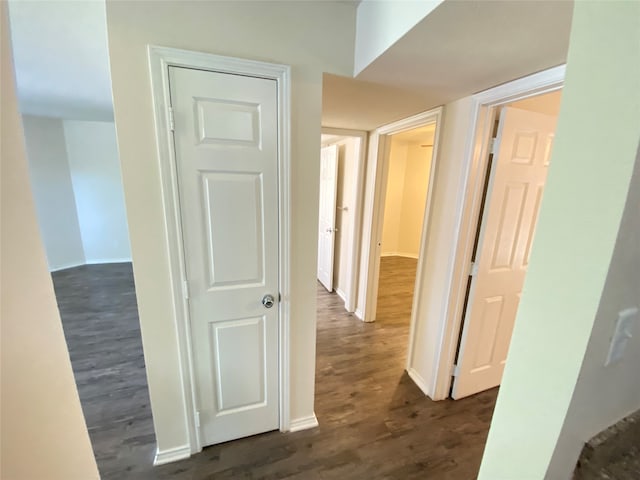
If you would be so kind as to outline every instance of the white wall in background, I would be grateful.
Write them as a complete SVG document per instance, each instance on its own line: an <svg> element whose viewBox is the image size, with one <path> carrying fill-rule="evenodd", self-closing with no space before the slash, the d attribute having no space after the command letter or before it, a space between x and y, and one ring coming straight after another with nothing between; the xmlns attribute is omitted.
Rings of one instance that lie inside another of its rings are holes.
<svg viewBox="0 0 640 480"><path fill-rule="evenodd" d="M86 263L106 263L130 261L131 257L127 222L124 203L124 197L114 122L76 121L64 120L64 130L69 164L76 201L80 231L86 259Z"/></svg>
<svg viewBox="0 0 640 480"><path fill-rule="evenodd" d="M24 115L23 120L25 141L29 163L30 176L40 228L46 251L49 269L52 271L84 264L85 260L72 183L67 159L63 123L60 119Z"/></svg>

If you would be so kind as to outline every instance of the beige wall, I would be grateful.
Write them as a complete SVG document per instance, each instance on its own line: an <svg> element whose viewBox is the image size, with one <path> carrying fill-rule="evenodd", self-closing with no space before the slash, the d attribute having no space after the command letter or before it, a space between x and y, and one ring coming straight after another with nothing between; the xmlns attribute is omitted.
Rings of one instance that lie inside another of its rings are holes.
<svg viewBox="0 0 640 480"><path fill-rule="evenodd" d="M418 258L422 232L423 220L430 173L432 147L421 147L419 143L408 143L396 140L392 138L392 142L389 163L389 169L385 203L382 243L382 255L400 255L414 258Z"/></svg>
<svg viewBox="0 0 640 480"><path fill-rule="evenodd" d="M291 419L298 419L313 415L315 368L316 258L314 246L317 241L319 167L322 71L346 76L352 72L355 13L354 5L335 2L237 2L123 1L109 0L107 4L107 19L117 134L120 153L143 342L154 421L159 450L163 451L188 445L187 428L184 415L185 407L182 396L169 273L169 262L164 233L164 222L146 50L148 44L180 48L251 59L288 64L292 66L292 137L291 366Z"/></svg>
<svg viewBox="0 0 640 480"><path fill-rule="evenodd" d="M619 232L640 139L640 73L638 32L639 2L575 2L565 85L553 152L529 267L501 387L479 476L481 480L512 479L535 479L564 480L575 465L578 441L638 406L638 350L635 342L619 364L603 369L606 349L619 310L639 301L637 269L630 273L624 263L638 255L637 230L638 205L632 206L636 220ZM612 141L591 141L598 138L606 138ZM560 439L558 455L553 454Z"/></svg>
<svg viewBox="0 0 640 480"><path fill-rule="evenodd" d="M417 257L419 253L427 193L429 182L432 152L432 147L422 147L418 144L409 144L407 152L406 167L402 207L402 213L398 243L398 251L402 253Z"/></svg>
<svg viewBox="0 0 640 480"><path fill-rule="evenodd" d="M568 479L573 469L572 460L577 458L584 443L598 433L633 411L640 409L640 384L638 373L640 362L640 322L637 316L633 336L627 345L621 362L604 366L619 310L640 306L640 151L635 164L634 174L603 293L579 377L547 475L549 479Z"/></svg>
<svg viewBox="0 0 640 480"><path fill-rule="evenodd" d="M29 180L22 124L18 113L5 2L0 5L1 59L1 91L2 105L0 122L1 190L1 265L0 270L1 296L1 399L1 454L0 477L4 480L87 480L99 478L75 384L41 238L36 219L34 202Z"/></svg>
<svg viewBox="0 0 640 480"><path fill-rule="evenodd" d="M406 142L398 142L392 138L388 164L388 170L386 191L384 209L384 216L381 255L395 255L399 250L399 239L402 211L404 185L406 174L407 150L407 146Z"/></svg>

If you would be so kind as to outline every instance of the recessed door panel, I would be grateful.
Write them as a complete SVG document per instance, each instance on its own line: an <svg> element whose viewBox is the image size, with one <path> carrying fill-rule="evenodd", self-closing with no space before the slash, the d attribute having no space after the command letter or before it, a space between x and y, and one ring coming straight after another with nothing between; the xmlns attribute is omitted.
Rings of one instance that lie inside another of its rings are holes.
<svg viewBox="0 0 640 480"><path fill-rule="evenodd" d="M481 313L479 318L480 328L478 347L476 351L474 365L472 371L473 372L490 367L493 359L495 343L503 307L504 298L501 296L495 296L484 299Z"/></svg>
<svg viewBox="0 0 640 480"><path fill-rule="evenodd" d="M494 271L502 269L508 269L512 267L517 246L518 233L524 212L524 206L527 194L528 184L519 182L514 182L506 185L503 192L502 201L499 206L500 210L498 221L498 225L490 270Z"/></svg>
<svg viewBox="0 0 640 480"><path fill-rule="evenodd" d="M202 209L205 214L207 246L209 288L220 288L232 286L264 284L264 248L262 184L262 174L247 172L238 173L228 172L201 172L203 188L203 204Z"/></svg>
<svg viewBox="0 0 640 480"><path fill-rule="evenodd" d="M251 103L226 101L219 99L195 98L196 124L196 135L200 143L216 145L216 144L229 146L233 145L247 147L259 147L261 134L260 105Z"/></svg>
<svg viewBox="0 0 640 480"><path fill-rule="evenodd" d="M266 400L266 366L265 356L266 348L265 324L263 316L258 318L235 320L210 324L212 360L215 374L212 379L215 387L218 409L218 415L228 414L241 408L263 407Z"/></svg>

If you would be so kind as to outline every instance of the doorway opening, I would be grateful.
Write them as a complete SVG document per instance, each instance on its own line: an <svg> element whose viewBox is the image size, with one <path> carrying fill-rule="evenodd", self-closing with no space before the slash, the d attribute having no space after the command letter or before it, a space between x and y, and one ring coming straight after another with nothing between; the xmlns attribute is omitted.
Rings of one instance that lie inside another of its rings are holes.
<svg viewBox="0 0 640 480"><path fill-rule="evenodd" d="M346 311L352 313L356 311L357 301L359 250L362 214L363 181L367 133L363 131L323 128L321 138L321 173L319 203L318 246L318 280L329 293L334 292L342 299Z"/></svg>
<svg viewBox="0 0 640 480"><path fill-rule="evenodd" d="M500 385L531 252L539 210L549 167L562 90L558 90L498 105L492 108L491 134L477 218L477 225L470 251L471 262L468 275L450 391L451 398L459 399Z"/></svg>
<svg viewBox="0 0 640 480"><path fill-rule="evenodd" d="M435 123L395 134L389 135L390 146L387 158L387 178L385 188L384 203L381 207L383 217L382 238L380 250L380 268L376 306L376 321L386 323L400 322L408 328L411 318L417 270L420 254L421 239L424 231L424 217L430 180L435 132Z"/></svg>

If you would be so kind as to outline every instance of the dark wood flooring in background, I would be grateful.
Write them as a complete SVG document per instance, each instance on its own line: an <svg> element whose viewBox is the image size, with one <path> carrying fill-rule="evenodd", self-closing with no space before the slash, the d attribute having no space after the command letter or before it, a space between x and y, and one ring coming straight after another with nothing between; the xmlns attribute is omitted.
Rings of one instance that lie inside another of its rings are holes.
<svg viewBox="0 0 640 480"><path fill-rule="evenodd" d="M403 371L404 367L416 260L397 257L382 258L378 319L375 323L365 324L346 312L339 297L318 287L317 369L315 410L320 423L318 428L295 433L273 432L206 448L199 454L187 460L158 467L150 465L155 448L138 326L130 264L87 266L55 273L54 280L81 399L99 468L103 479L316 479L474 479L477 473L498 390L488 391L460 401L433 402L423 395Z"/></svg>

